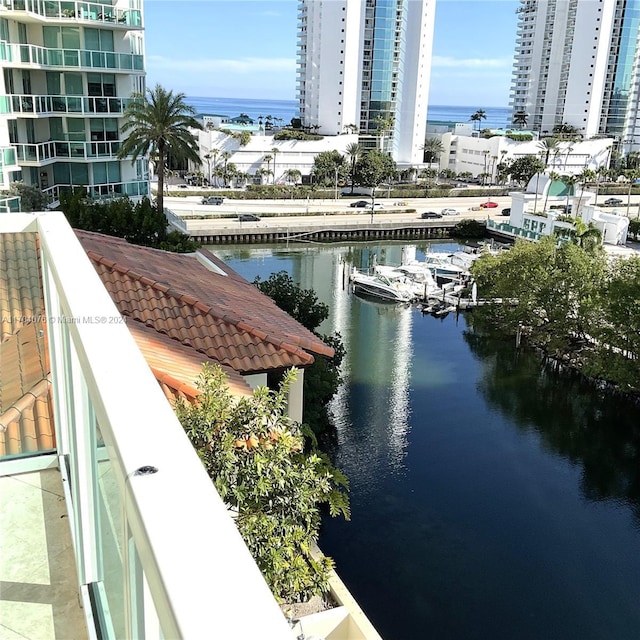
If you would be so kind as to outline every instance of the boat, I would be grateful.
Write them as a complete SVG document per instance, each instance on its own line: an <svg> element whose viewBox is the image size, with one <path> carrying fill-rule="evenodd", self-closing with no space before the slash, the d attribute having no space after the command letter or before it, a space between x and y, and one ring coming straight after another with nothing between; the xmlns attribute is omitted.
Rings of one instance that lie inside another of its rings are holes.
<svg viewBox="0 0 640 640"><path fill-rule="evenodd" d="M377 270L372 274L364 273L354 270L350 277L355 293L380 299L393 302L409 303L416 299L417 295L413 286L402 274L394 275Z"/></svg>

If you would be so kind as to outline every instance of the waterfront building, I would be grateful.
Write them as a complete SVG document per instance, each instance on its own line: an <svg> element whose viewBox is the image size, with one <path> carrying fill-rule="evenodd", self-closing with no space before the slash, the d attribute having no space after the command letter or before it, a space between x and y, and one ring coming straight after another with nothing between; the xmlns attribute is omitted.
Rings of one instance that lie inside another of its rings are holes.
<svg viewBox="0 0 640 640"><path fill-rule="evenodd" d="M361 144L367 148L380 148L390 154L401 165L422 164L430 75L431 55L435 10L435 0L300 0L298 7L298 81L297 90L300 117L304 125L327 135L336 135L357 128Z"/></svg>
<svg viewBox="0 0 640 640"><path fill-rule="evenodd" d="M638 32L640 24L640 0L583 1L579 0L520 0L510 103L514 121L526 119L528 127L549 136L558 125L568 124L586 138L602 134L620 140L624 152L640 147L640 121L636 115L640 82L638 67Z"/></svg>
<svg viewBox="0 0 640 640"><path fill-rule="evenodd" d="M145 92L144 44L142 0L104 0L100 2L85 2L74 0L3 0L0 12L0 147L3 152L0 187L5 188L15 180L38 187L57 201L61 189L83 185L91 197L100 198L127 195L136 199L149 193L147 161L139 158L133 165L129 159L118 160L116 156L120 145L124 111L133 92Z"/></svg>

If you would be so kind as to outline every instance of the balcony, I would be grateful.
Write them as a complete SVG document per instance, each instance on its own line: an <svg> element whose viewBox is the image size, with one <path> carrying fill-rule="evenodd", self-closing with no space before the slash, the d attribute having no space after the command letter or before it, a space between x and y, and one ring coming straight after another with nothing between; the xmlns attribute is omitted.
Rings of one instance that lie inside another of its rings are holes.
<svg viewBox="0 0 640 640"><path fill-rule="evenodd" d="M25 66L50 68L109 69L119 71L144 71L144 59L142 55L80 49L66 49L50 48L34 45L8 43L0 40L0 61L10 62L17 67Z"/></svg>
<svg viewBox="0 0 640 640"><path fill-rule="evenodd" d="M62 159L86 160L112 158L116 156L121 144L120 141L73 142L65 141L49 141L44 143L34 144L15 144L18 162L22 164L31 164L38 165L48 162Z"/></svg>
<svg viewBox="0 0 640 640"><path fill-rule="evenodd" d="M117 116L122 116L130 102L131 98L102 97L62 96L40 95L5 95L0 97L0 114L17 114L37 116L57 116L64 113L83 115L103 114L107 113Z"/></svg>
<svg viewBox="0 0 640 640"><path fill-rule="evenodd" d="M17 356L3 359L3 367L28 367L33 375L8 388L3 377L3 402L10 392L18 399L1 413L7 424L1 435L15 446L0 461L2 508L2 624L17 637L82 638L291 638L292 633L176 417L76 237L60 213L10 214L0 216L0 239L3 267L1 271L9 318L3 318L3 353ZM47 360L51 365L50 384L47 380ZM49 435L36 430L43 424Z"/></svg>
<svg viewBox="0 0 640 640"><path fill-rule="evenodd" d="M0 6L10 11L20 12L30 17L40 18L47 22L56 21L66 21L70 19L111 24L115 26L131 28L142 28L142 22L141 11L132 9L118 9L111 4L66 0L0 0Z"/></svg>

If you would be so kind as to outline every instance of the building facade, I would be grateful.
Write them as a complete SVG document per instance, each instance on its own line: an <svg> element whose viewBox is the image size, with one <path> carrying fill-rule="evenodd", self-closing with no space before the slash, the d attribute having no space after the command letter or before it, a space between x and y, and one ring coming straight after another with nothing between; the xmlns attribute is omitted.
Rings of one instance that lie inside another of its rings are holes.
<svg viewBox="0 0 640 640"><path fill-rule="evenodd" d="M510 104L515 119L516 114L525 114L528 126L544 135L551 134L557 125L569 124L585 137L606 135L622 141L630 138L636 125L629 117L637 106L637 79L638 29L640 25L640 0L520 0L516 45Z"/></svg>
<svg viewBox="0 0 640 640"><path fill-rule="evenodd" d="M91 197L98 198L127 195L134 198L149 194L147 160L117 160L124 111L133 92L145 92L145 76L142 0L107 0L101 3L66 0L1 0L0 16L0 149L3 153L2 188L17 180L39 187L57 201L61 189L84 185Z"/></svg>
<svg viewBox="0 0 640 640"><path fill-rule="evenodd" d="M390 153L398 163L408 165L422 163L429 88L432 42L436 0L300 0L298 10L298 96L300 117L304 125L326 135L336 135L357 128L361 144L366 148L378 148Z"/></svg>

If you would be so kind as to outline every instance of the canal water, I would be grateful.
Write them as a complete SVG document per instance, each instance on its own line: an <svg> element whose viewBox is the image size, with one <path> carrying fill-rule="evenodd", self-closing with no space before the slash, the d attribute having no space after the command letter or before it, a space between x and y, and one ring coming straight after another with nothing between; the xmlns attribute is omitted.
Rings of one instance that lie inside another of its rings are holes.
<svg viewBox="0 0 640 640"><path fill-rule="evenodd" d="M351 265L399 263L402 244L211 248L248 280L285 269L303 288L313 288L332 312L322 332L339 331L347 348L342 386L332 408L336 426L335 463L348 474L351 484L352 521L326 518L319 543L385 640L640 639L640 409L631 403L605 397L575 377L540 368L539 358L507 341L490 341L473 332L472 316L433 318L414 308L367 301L349 293L345 275ZM418 255L428 247L417 246Z"/></svg>

